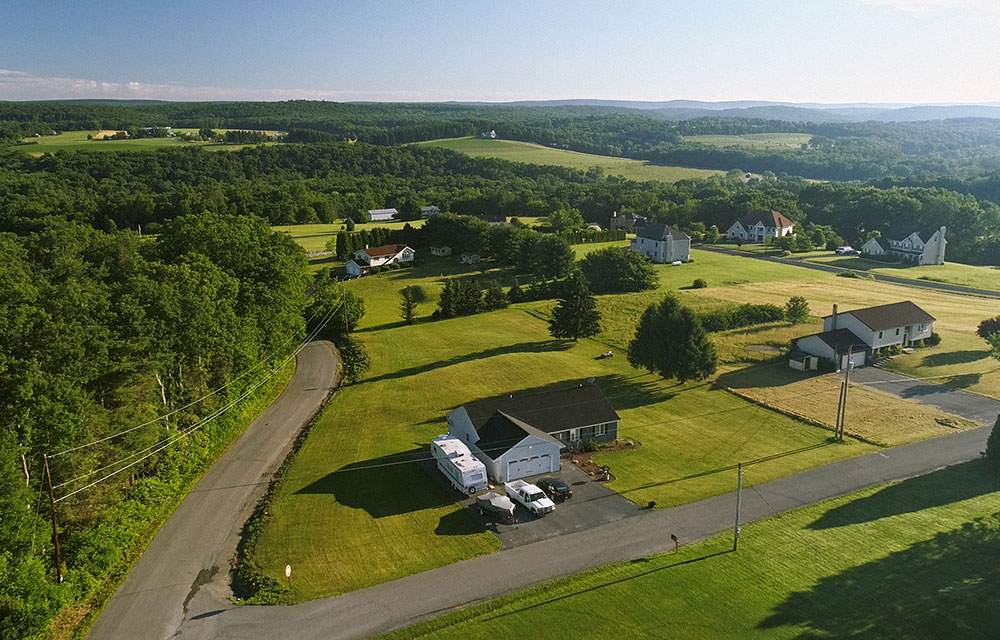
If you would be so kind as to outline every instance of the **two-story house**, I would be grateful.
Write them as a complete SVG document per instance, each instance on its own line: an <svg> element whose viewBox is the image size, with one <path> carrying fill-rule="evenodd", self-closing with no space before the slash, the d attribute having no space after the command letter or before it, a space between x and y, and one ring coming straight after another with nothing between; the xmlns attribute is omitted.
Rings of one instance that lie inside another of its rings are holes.
<svg viewBox="0 0 1000 640"><path fill-rule="evenodd" d="M824 318L824 332L797 339L796 346L800 351L835 362L838 370L846 366L848 353L852 354L851 359L855 366L864 366L871 354L896 345L906 347L917 341L930 337L933 332L934 317L910 301L904 301L838 313L838 305L834 304L832 314Z"/></svg>
<svg viewBox="0 0 1000 640"><path fill-rule="evenodd" d="M619 228L623 229L628 233L636 233L647 225L648 221L646 217L632 213L624 213L620 214L615 210L610 219L609 228L613 230Z"/></svg>
<svg viewBox="0 0 1000 640"><path fill-rule="evenodd" d="M630 250L649 257L654 263L668 263L688 261L690 257L690 237L686 233L675 230L665 224L652 224L644 227L639 230L636 237L630 241Z"/></svg>
<svg viewBox="0 0 1000 640"><path fill-rule="evenodd" d="M889 256L918 265L943 265L947 241L945 237L947 227L943 226L931 233L894 229L890 229L883 237L869 239L861 248L862 254L872 256Z"/></svg>
<svg viewBox="0 0 1000 640"><path fill-rule="evenodd" d="M367 273L370 269L395 263L405 263L413 261L415 253L413 249L405 245L385 245L377 247L361 249L353 253L352 259L347 261L345 267L347 274L359 276Z"/></svg>
<svg viewBox="0 0 1000 640"><path fill-rule="evenodd" d="M773 210L771 211L758 211L733 222L727 231L726 235L728 239L750 242L762 242L769 237L775 238L794 234L794 223L782 214Z"/></svg>

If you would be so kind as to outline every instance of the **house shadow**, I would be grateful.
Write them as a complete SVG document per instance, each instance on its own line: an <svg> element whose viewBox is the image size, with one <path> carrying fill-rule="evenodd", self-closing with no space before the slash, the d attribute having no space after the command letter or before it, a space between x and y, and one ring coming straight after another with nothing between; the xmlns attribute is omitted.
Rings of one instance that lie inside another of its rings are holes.
<svg viewBox="0 0 1000 640"><path fill-rule="evenodd" d="M931 354L924 356L921 361L921 366L941 366L959 364L965 364L979 361L989 357L989 352L984 350L963 350L957 351Z"/></svg>
<svg viewBox="0 0 1000 640"><path fill-rule="evenodd" d="M721 374L714 380L713 389L771 388L795 383L821 374L814 372L801 372L786 366L775 366L773 362L744 367Z"/></svg>
<svg viewBox="0 0 1000 640"><path fill-rule="evenodd" d="M566 341L554 340L525 342L501 346L458 356L448 359L408 368L365 379L364 383L403 378L454 365L477 360L515 353L527 353L554 352L568 350L572 345Z"/></svg>
<svg viewBox="0 0 1000 640"><path fill-rule="evenodd" d="M759 629L789 628L798 639L843 638L879 640L886 638L996 638L1000 627L1000 592L995 588L1000 581L1000 514L994 513L881 558L821 579L807 590L792 593L757 625Z"/></svg>
<svg viewBox="0 0 1000 640"><path fill-rule="evenodd" d="M413 449L408 451L345 465L295 492L295 494L328 494L339 503L350 508L366 510L372 518L380 518L453 505L455 501L435 484L427 481L426 473L412 460L419 454L427 455L426 450ZM456 529L457 525L451 524L450 529Z"/></svg>
<svg viewBox="0 0 1000 640"><path fill-rule="evenodd" d="M808 525L807 529L820 530L870 522L897 515L915 512L952 503L993 492L1000 491L1000 479L995 479L984 472L984 466L980 460L975 460L929 474L912 478L886 487L867 497L856 499L828 511Z"/></svg>

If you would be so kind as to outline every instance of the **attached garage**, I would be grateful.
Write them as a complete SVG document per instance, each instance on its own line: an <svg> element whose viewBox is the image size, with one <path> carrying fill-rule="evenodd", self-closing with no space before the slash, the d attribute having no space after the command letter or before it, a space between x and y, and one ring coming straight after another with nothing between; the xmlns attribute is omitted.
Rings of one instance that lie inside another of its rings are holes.
<svg viewBox="0 0 1000 640"><path fill-rule="evenodd" d="M509 460L507 463L507 479L510 480L546 473L553 471L552 464L552 456L547 453L517 460Z"/></svg>

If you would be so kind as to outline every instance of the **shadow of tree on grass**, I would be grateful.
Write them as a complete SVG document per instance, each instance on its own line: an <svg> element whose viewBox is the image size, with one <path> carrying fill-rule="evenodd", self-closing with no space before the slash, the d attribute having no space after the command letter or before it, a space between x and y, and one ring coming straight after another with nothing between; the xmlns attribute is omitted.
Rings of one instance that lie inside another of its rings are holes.
<svg viewBox="0 0 1000 640"><path fill-rule="evenodd" d="M978 482L975 477L984 475L982 461L975 460L929 474L912 478L886 487L871 495L851 501L825 512L822 516L808 525L809 529L826 529L873 521L892 516L919 511L971 498L1000 490L1000 479L987 478Z"/></svg>
<svg viewBox="0 0 1000 640"><path fill-rule="evenodd" d="M797 638L905 639L910 638L997 638L1000 630L1000 513L994 513L880 559L819 580L810 590L792 593L757 627L768 629L788 626L806 628Z"/></svg>
<svg viewBox="0 0 1000 640"><path fill-rule="evenodd" d="M929 354L924 356L921 361L921 366L942 366L960 364L965 364L982 360L989 357L989 350L963 350L957 351Z"/></svg>

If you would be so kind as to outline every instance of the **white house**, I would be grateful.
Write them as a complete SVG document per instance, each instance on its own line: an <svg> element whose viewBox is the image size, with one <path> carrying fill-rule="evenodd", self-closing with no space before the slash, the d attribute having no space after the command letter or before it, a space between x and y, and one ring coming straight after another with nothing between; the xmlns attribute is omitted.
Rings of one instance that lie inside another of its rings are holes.
<svg viewBox="0 0 1000 640"><path fill-rule="evenodd" d="M422 217L426 218L440 213L440 209L436 206L425 206L420 208L421 214Z"/></svg>
<svg viewBox="0 0 1000 640"><path fill-rule="evenodd" d="M690 237L686 234L662 224L652 224L641 228L638 232L636 238L632 239L630 245L631 250L650 257L653 262L660 263L671 263L677 261L686 261L690 259Z"/></svg>
<svg viewBox="0 0 1000 640"><path fill-rule="evenodd" d="M772 210L754 212L744 218L734 221L727 231L726 236L730 239L751 242L762 242L768 237L782 237L788 235L794 235L794 223L780 213Z"/></svg>
<svg viewBox="0 0 1000 640"><path fill-rule="evenodd" d="M372 268L397 263L405 263L413 261L415 253L413 249L405 245L385 245L377 247L361 249L353 253L352 259L347 261L345 267L348 274L361 276Z"/></svg>
<svg viewBox="0 0 1000 640"><path fill-rule="evenodd" d="M465 443L473 454L484 463L490 478L497 482L505 482L530 476L558 471L560 451L568 445L588 441L603 442L616 440L620 418L597 386L588 384L568 389L522 396L511 395L469 403L448 413L449 434Z"/></svg>
<svg viewBox="0 0 1000 640"><path fill-rule="evenodd" d="M910 301L904 301L838 313L838 306L834 303L832 315L824 317L824 332L800 338L796 344L797 348L805 353L833 360L839 369L846 365L848 351L852 352L855 365L860 366L866 362L870 354L897 345L905 347L931 336L935 318Z"/></svg>
<svg viewBox="0 0 1000 640"><path fill-rule="evenodd" d="M862 254L874 256L889 256L919 265L943 265L947 241L945 237L946 227L942 226L932 233L924 233L889 230L884 237L870 239L861 248Z"/></svg>
<svg viewBox="0 0 1000 640"><path fill-rule="evenodd" d="M368 210L368 214L370 222L385 221L391 221L398 213L397 209L393 208L383 209Z"/></svg>

